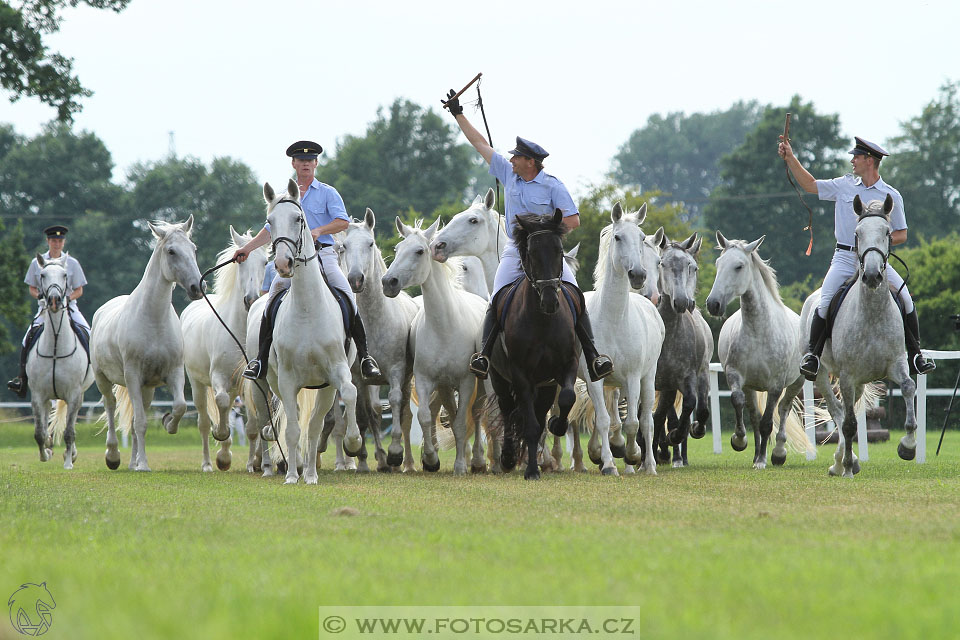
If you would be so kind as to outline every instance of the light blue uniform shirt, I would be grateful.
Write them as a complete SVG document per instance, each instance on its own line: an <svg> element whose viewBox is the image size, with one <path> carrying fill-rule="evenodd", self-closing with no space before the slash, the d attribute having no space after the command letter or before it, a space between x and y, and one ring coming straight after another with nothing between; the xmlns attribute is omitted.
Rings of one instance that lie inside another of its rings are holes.
<svg viewBox="0 0 960 640"><path fill-rule="evenodd" d="M507 158L495 152L491 157L489 173L495 177L505 186L505 197L506 232L511 241L515 216L523 213L542 214L553 214L558 207L563 212L563 218L579 214L577 207L565 186L560 180L541 170L534 179L528 182L513 173L512 166Z"/></svg>
<svg viewBox="0 0 960 640"><path fill-rule="evenodd" d="M344 203L340 195L334 187L323 183L315 178L301 200L301 206L305 214L308 227L312 230L330 223L335 219L342 219L349 222L349 217L346 211ZM332 245L334 241L332 234L324 234L317 237L319 243ZM263 227L270 231L269 222Z"/></svg>
<svg viewBox="0 0 960 640"><path fill-rule="evenodd" d="M826 201L835 201L835 236L838 243L853 246L858 218L853 208L853 201L856 195L859 195L864 205L874 200L884 201L888 194L892 196L894 205L890 215L891 230L895 231L907 228L903 206L903 200L900 193L880 179L872 186L866 187L860 178L852 174L828 180L816 180L819 199Z"/></svg>

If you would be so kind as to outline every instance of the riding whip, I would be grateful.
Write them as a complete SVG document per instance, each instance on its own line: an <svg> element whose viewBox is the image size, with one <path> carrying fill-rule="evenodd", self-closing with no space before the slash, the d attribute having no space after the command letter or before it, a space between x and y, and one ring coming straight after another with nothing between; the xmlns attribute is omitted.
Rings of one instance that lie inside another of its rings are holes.
<svg viewBox="0 0 960 640"><path fill-rule="evenodd" d="M803 198L803 196L793 179L785 158L784 156L785 171L789 182L796 192L801 202L807 210L809 215L808 224L803 230L809 231L810 235L808 246L805 252L807 256L811 255L813 240L813 233L812 228L813 216L812 211ZM791 113L787 111L786 116L784 129L782 137L784 143L789 143L789 133Z"/></svg>

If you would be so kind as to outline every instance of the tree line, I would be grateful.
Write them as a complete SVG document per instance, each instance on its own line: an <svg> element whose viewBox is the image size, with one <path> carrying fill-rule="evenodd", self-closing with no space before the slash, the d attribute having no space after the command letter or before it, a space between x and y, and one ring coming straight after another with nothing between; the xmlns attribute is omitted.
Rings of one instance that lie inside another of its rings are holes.
<svg viewBox="0 0 960 640"><path fill-rule="evenodd" d="M569 235L568 248L581 242L579 281L585 289L591 288L600 229L608 223L610 206L618 199L630 210L648 202L648 233L662 225L671 239L682 239L696 230L704 234L699 295L701 303L712 283L715 231L750 240L766 234L763 253L776 268L786 302L795 310L822 279L833 250L833 205L802 195L814 212L812 256L804 255L808 240L807 213L790 186L775 147L787 110L800 116L791 133L797 155L814 176L827 179L847 172L851 141L841 136L839 116L820 112L796 95L787 106L739 102L727 109L709 113L653 115L626 140L612 160L608 178L580 196L581 227ZM94 133L74 130L69 122L55 122L32 138L19 135L11 125L0 125L0 346L3 368L13 372L14 352L34 308L22 280L32 254L46 249L42 229L57 222L70 226L66 249L80 260L90 281L79 304L88 318L108 298L131 291L142 275L152 244L146 221L195 219L194 235L201 271L213 265L217 252L229 243L228 226L257 229L264 217L261 187L250 168L236 158L217 158L207 164L195 158L173 156L132 166L121 182L114 182L112 154ZM392 220L398 214L406 220L448 218L494 183L480 157L463 143L446 115L399 98L379 111L364 133L340 138L318 168L317 178L338 187L352 216L360 217L368 206L378 215L377 231L388 253L396 241ZM960 312L960 246L955 229L960 215L960 83L946 83L919 114L903 122L899 135L883 142L893 154L880 165L883 178L903 193L910 232L908 245L898 251L910 266L910 287L923 320L925 346L941 348L960 347L948 315ZM174 303L181 309L187 300L178 292Z"/></svg>

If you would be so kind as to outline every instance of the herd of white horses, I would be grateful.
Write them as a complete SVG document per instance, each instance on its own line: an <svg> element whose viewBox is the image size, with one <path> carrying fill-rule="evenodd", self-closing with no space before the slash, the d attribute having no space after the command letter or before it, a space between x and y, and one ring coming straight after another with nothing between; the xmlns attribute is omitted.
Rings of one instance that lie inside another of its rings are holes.
<svg viewBox="0 0 960 640"><path fill-rule="evenodd" d="M150 224L156 245L137 288L104 304L93 316L89 359L64 323L66 275L62 259L41 261L47 328L27 364L40 459L50 459L55 436L64 440L64 469L76 460L75 423L84 391L95 381L102 394L107 424L105 464L112 470L120 466L117 427L132 434L130 470L149 471L145 447L148 413L156 387L166 385L173 397L172 410L161 418L167 433L175 433L187 408L183 384L188 376L203 442L202 471L212 471L209 434L219 442L216 467L226 470L231 465L229 413L234 397L242 394L247 403L248 471L272 475L285 466L285 483L318 483L318 455L332 433L339 468L366 468L365 441L356 417L363 407L380 412L379 387L386 384L394 425L388 450L382 449L378 427L373 430L378 470L416 470L410 433L414 400L423 435L420 465L426 472L440 469L438 449L448 442L457 448L452 472L466 475L468 439L473 432L470 472L499 471L499 441L491 387L468 371L469 356L479 349L481 323L506 237L491 189L441 228L439 219L426 228L395 222L401 239L388 269L377 245L372 210L338 237L340 260L366 327L369 348L384 376L373 384L362 383L354 366L355 348L346 342L340 309L314 264L314 245L300 205L297 185L291 180L283 193L264 186L278 277L291 278L290 291L278 310L266 381L243 380L244 354L234 336L245 342L245 353L255 353L266 296L259 295L268 253L258 248L242 265L232 261L217 271L212 293L206 294L190 233L193 221ZM700 236L672 243L661 229L649 235L642 230L646 209L625 213L617 203L601 236L594 291L585 292L598 349L614 360L614 375L591 383L581 355L579 414L592 429L587 455L606 475L619 475L613 457L624 457L625 471L655 475L658 460L686 465L686 437L703 437L708 416L708 366L714 350L713 335L695 303ZM763 240L728 240L718 230L717 272L705 307L717 317L737 298L741 307L724 322L717 346L737 419L731 445L737 452L747 448L745 410L755 437L754 468L766 468L770 436L778 425L770 461L777 466L786 462L790 421L803 380L797 367L819 291L806 300L801 318L782 303L774 271L758 253ZM829 474L852 477L860 468L850 446L856 431L856 404L868 382L887 377L901 386L907 409L905 429L898 451L905 460L915 455L914 381L909 377L899 315L885 281L890 202L858 202L857 246L861 274L836 317L816 385L842 435ZM577 420L567 438L573 469L584 470ZM542 466L560 469L561 438L555 436L553 447L542 446ZM194 300L178 318L170 300L177 284ZM231 242L219 255L224 262L251 238L230 228ZM412 297L403 289L419 287L423 295ZM279 438L270 417L282 423Z"/></svg>

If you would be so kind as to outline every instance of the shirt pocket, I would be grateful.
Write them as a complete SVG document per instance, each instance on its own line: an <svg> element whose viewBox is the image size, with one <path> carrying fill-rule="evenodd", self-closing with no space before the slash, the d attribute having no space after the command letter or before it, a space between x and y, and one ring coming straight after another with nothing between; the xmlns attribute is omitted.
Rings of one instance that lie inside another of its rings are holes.
<svg viewBox="0 0 960 640"><path fill-rule="evenodd" d="M542 214L553 213L554 209L550 190L547 186L537 184L527 188L524 199L532 213Z"/></svg>

